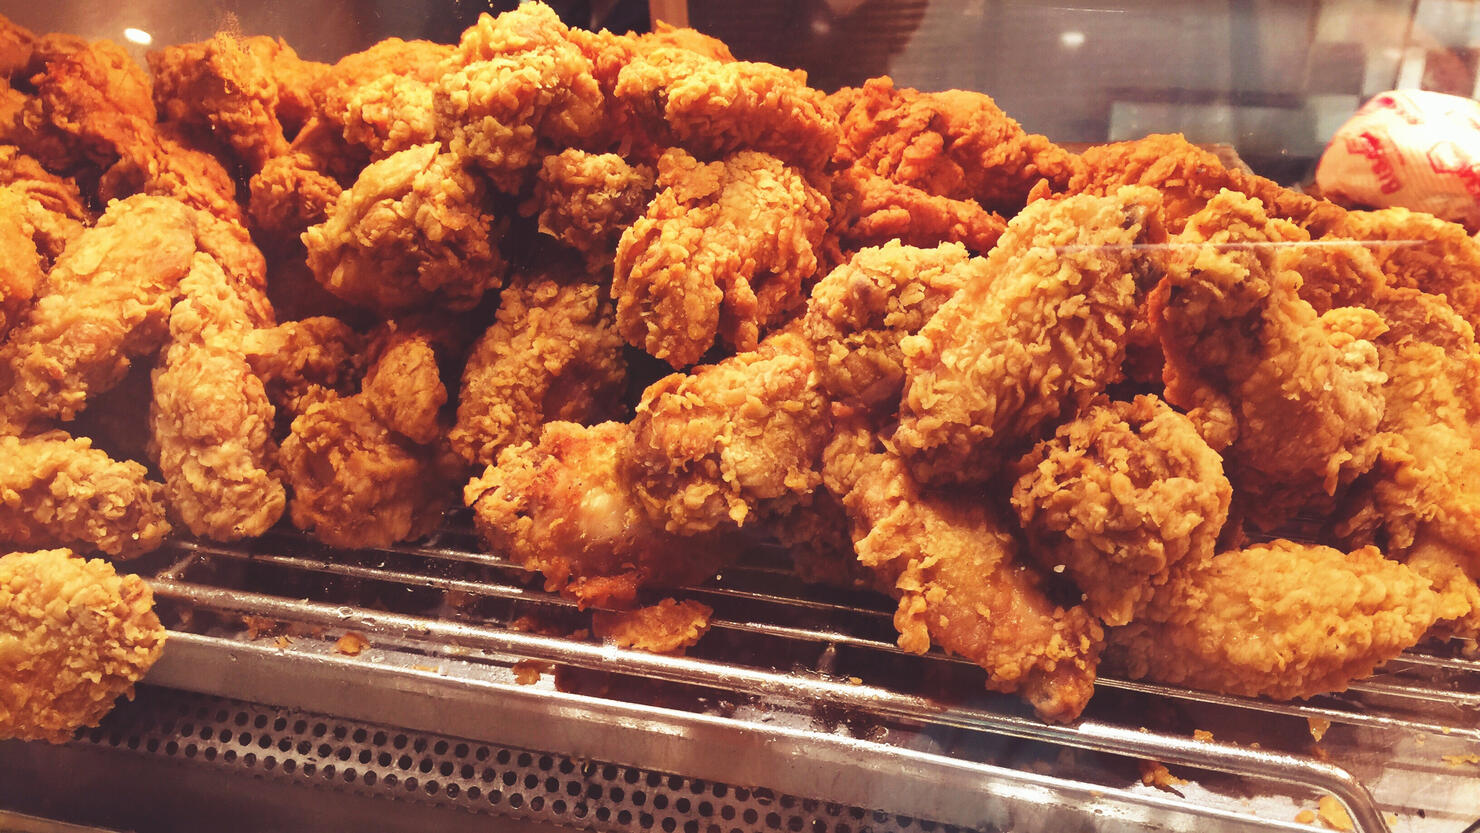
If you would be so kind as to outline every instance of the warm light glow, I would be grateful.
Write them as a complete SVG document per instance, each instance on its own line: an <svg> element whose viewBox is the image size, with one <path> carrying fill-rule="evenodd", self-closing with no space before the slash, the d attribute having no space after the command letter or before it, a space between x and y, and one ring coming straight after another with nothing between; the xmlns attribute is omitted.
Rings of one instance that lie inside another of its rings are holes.
<svg viewBox="0 0 1480 833"><path fill-rule="evenodd" d="M1085 43L1086 37L1084 33L1079 31L1070 30L1062 32L1060 36L1061 45L1066 48L1072 49L1076 49L1080 47Z"/></svg>
<svg viewBox="0 0 1480 833"><path fill-rule="evenodd" d="M153 38L149 33L141 29L129 27L124 30L124 37L128 42L144 46L151 45Z"/></svg>

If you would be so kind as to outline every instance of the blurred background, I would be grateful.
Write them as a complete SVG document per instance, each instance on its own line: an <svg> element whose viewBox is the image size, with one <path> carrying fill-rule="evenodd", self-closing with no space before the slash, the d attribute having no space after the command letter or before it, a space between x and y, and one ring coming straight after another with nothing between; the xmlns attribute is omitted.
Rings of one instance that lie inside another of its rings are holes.
<svg viewBox="0 0 1480 833"><path fill-rule="evenodd" d="M1255 170L1288 183L1307 177L1330 135L1369 95L1392 88L1419 88L1474 97L1480 58L1480 3L1472 0L1162 0L1035 2L1021 0L689 0L688 23L729 43L738 57L805 69L813 85L830 90L887 72L901 85L927 89L961 88L985 91L1027 128L1061 142L1104 142L1178 130L1195 142L1232 144ZM216 0L207 3L178 0L0 0L0 12L28 28L130 41L141 59L148 45L204 39L219 29L280 35L306 57L329 61L390 35L450 41L480 13L514 6L485 0ZM585 27L642 31L650 24L646 0L550 0L568 23Z"/></svg>

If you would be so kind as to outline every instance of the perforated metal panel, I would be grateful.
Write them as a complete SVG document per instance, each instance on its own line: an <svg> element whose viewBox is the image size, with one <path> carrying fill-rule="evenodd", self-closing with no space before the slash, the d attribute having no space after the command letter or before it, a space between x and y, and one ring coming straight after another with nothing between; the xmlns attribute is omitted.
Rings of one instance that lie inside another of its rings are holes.
<svg viewBox="0 0 1480 833"><path fill-rule="evenodd" d="M82 733L76 742L233 770L245 777L256 777L577 827L671 833L742 833L746 831L787 831L791 833L906 833L958 833L959 827L778 793L769 789L732 786L634 767L520 749L173 690L144 687L135 702L116 711L98 728Z"/></svg>

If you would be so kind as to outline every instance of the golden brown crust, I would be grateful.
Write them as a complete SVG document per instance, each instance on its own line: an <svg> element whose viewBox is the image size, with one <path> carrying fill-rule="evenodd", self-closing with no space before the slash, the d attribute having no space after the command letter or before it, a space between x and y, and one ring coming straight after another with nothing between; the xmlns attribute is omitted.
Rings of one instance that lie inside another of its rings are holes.
<svg viewBox="0 0 1480 833"><path fill-rule="evenodd" d="M101 559L82 560L65 549L0 555L0 644L6 647L0 651L0 737L65 743L78 728L97 725L119 696L132 695L133 686L160 656L166 633L152 609L153 597L148 585L137 576L119 576Z"/></svg>

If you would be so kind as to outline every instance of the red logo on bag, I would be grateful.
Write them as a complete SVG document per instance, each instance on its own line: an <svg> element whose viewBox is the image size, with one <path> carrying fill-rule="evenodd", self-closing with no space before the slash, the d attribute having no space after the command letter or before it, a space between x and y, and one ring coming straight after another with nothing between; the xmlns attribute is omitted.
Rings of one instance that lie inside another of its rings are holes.
<svg viewBox="0 0 1480 833"><path fill-rule="evenodd" d="M1348 153L1369 159L1372 172L1379 184L1379 191L1384 194L1390 194L1399 190L1402 186L1388 152L1381 138L1372 131L1365 131L1355 136L1348 136L1345 140L1345 146Z"/></svg>
<svg viewBox="0 0 1480 833"><path fill-rule="evenodd" d="M1458 145L1450 140L1435 145L1427 151L1426 157L1432 170L1438 174L1446 174L1457 177L1471 196L1480 198L1480 169Z"/></svg>
<svg viewBox="0 0 1480 833"><path fill-rule="evenodd" d="M1390 95L1378 95L1360 109L1358 113L1369 113L1379 110L1390 110L1409 125L1419 125L1423 120L1420 114L1410 106L1408 102L1401 100Z"/></svg>

